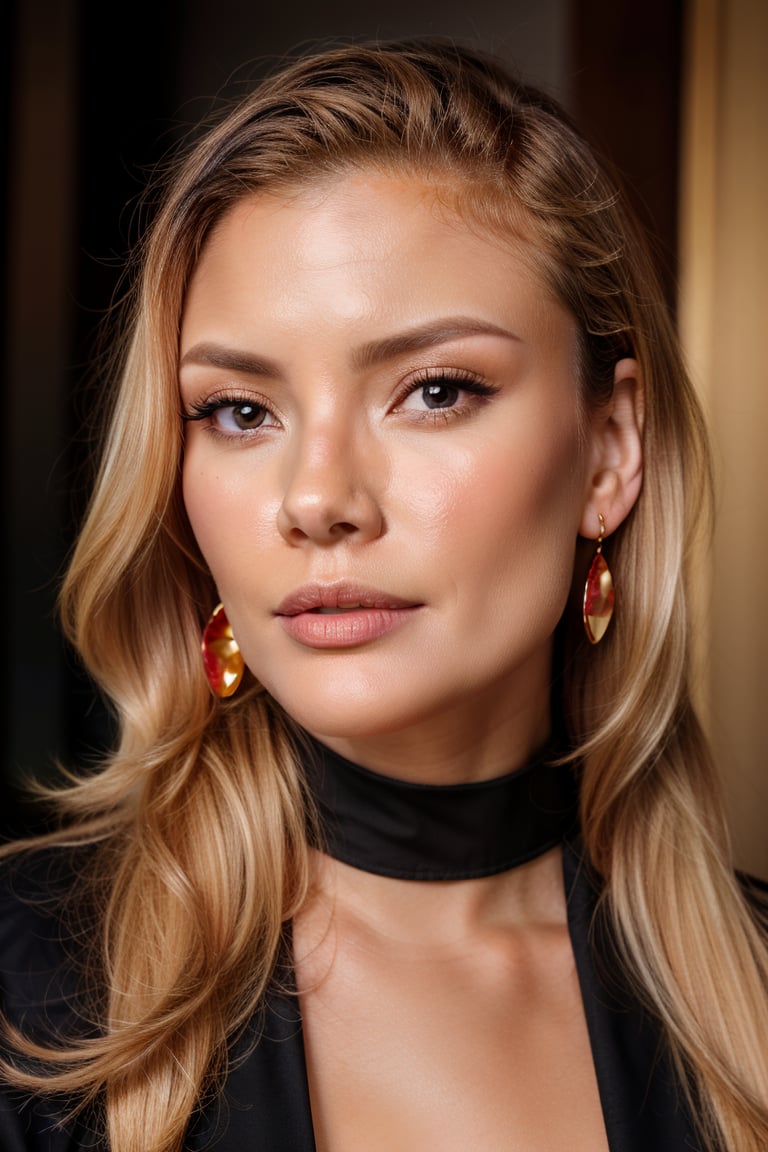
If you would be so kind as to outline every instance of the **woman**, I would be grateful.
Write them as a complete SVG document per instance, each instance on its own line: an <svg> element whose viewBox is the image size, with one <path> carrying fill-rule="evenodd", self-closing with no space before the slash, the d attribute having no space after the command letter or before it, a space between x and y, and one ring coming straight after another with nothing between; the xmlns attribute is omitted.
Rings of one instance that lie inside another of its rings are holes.
<svg viewBox="0 0 768 1152"><path fill-rule="evenodd" d="M227 114L173 168L140 255L100 473L61 597L66 630L119 716L120 742L100 771L73 778L57 796L63 830L7 852L2 951L8 1026L4 1147L162 1152L185 1148L350 1149L764 1149L768 1140L767 950L753 891L734 874L711 759L689 699L686 566L709 471L705 433L641 235L615 187L560 109L483 57L438 41L327 50L283 67Z"/></svg>

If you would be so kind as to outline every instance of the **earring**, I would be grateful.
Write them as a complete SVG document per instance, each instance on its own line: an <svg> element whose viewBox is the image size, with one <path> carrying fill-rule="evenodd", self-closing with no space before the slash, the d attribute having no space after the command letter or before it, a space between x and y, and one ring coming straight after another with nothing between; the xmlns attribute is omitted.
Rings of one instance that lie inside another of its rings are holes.
<svg viewBox="0 0 768 1152"><path fill-rule="evenodd" d="M588 640L593 645L599 643L605 634L613 614L615 597L612 574L602 553L602 547L605 530L604 516L599 512L600 531L597 541L596 552L591 564L584 587L583 608L583 623Z"/></svg>
<svg viewBox="0 0 768 1152"><path fill-rule="evenodd" d="M212 692L220 698L230 697L237 690L244 672L244 661L224 609L223 604L219 603L211 614L202 635L201 650L205 674Z"/></svg>

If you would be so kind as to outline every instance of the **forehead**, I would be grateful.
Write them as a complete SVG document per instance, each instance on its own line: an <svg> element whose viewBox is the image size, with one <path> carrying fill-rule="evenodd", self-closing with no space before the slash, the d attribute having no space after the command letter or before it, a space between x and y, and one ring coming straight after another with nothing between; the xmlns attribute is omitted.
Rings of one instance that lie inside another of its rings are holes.
<svg viewBox="0 0 768 1152"><path fill-rule="evenodd" d="M285 224L306 235L342 221L350 231L357 225L362 237L385 239L387 219L392 224L393 238L403 243L408 222L421 232L448 233L467 239L472 235L498 253L509 252L548 282L546 263L542 259L545 245L533 218L508 189L495 182L470 180L461 171L380 163L374 166L352 167L245 195L222 215L206 238L202 252L216 244L222 231L229 231L255 213L271 231Z"/></svg>
<svg viewBox="0 0 768 1152"><path fill-rule="evenodd" d="M287 191L258 193L243 198L222 217L206 241L188 290L182 326L182 344L189 342L190 331L209 324L235 334L247 323L252 330L269 324L303 333L345 323L350 328L372 325L383 329L428 322L437 317L473 313L490 323L527 327L559 339L574 334L571 317L553 295L538 266L537 249L525 235L513 230L503 238L464 210L461 190L445 182L413 175L365 171L347 173Z"/></svg>

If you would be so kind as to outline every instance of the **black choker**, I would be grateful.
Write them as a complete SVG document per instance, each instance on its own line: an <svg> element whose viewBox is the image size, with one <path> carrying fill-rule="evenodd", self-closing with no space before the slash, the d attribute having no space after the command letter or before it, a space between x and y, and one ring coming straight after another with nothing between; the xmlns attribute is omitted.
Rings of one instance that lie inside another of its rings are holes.
<svg viewBox="0 0 768 1152"><path fill-rule="evenodd" d="M552 748L516 772L495 779L455 785L436 785L413 783L378 774L348 761L318 742L310 740L305 764L308 782L320 816L324 851L338 860L365 871L396 878L420 880L457 880L475 878L504 871L531 860L561 842L567 831L575 826L577 813L577 790L572 767L552 765L546 758L553 755Z"/></svg>

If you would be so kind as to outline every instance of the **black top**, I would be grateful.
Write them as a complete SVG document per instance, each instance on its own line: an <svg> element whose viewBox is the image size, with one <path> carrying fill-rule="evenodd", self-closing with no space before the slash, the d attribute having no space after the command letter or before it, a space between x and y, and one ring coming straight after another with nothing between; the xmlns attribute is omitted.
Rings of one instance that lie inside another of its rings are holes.
<svg viewBox="0 0 768 1152"><path fill-rule="evenodd" d="M563 860L569 927L585 1010L610 1152L687 1152L699 1148L691 1119L677 1098L671 1067L657 1029L625 988L604 977L602 957L593 955L589 940L589 928L597 894L576 844L565 844ZM209 1104L191 1125L185 1145L186 1152L244 1152L315 1152L300 1016L297 999L275 992L249 1033L239 1041L222 1098ZM4 1009L16 1023L51 1022L64 1031L71 1025L76 988L55 920L45 909L22 902L5 888L0 905L0 962ZM96 1138L86 1116L63 1130L52 1126L56 1108L39 1100L25 1101L7 1092L0 1099L0 1149L4 1152L105 1152L107 1144Z"/></svg>
<svg viewBox="0 0 768 1152"><path fill-rule="evenodd" d="M563 871L569 930L582 994L610 1152L681 1152L698 1148L693 1123L678 1098L671 1066L658 1029L618 978L609 941L592 943L590 930L598 889L582 857L577 836L573 832L564 844ZM221 1096L209 1102L191 1122L185 1144L186 1152L243 1152L315 1152L299 1003L288 991L273 991L256 1019L234 1046L232 1068ZM34 1031L51 1024L62 1034L84 1026L78 1008L78 980L71 956L76 947L65 939L57 907L72 878L60 871L57 884L52 880L50 856L42 855L25 865L23 877L6 867L0 897L0 974L3 1009L12 1021ZM320 750L319 781L317 760L309 773L326 829L325 847L341 852L328 797L355 794L362 787L363 797L344 818L344 827L371 814L367 799L384 800L394 841L386 836L380 846L384 862L404 833L412 847L418 876L424 878L418 845L406 812L413 787L428 811L418 822L422 829L429 827L435 809L447 802L455 814L468 805L487 817L486 799L492 795L494 811L506 795L535 810L539 833L531 839L530 828L523 827L521 843L510 850L526 859L549 846L555 825L559 841L573 823L575 791L567 773L555 772L543 789L528 786L540 769L532 767L489 786L460 786L452 802L439 786L400 786ZM64 1128L55 1125L56 1105L6 1092L0 1100L0 1152L105 1152L107 1146L85 1114ZM496 869L504 837L492 832L489 845L478 854L470 851L467 867ZM353 849L351 863L365 867ZM370 851L364 836L360 842L364 855ZM342 836L347 848L356 837ZM444 875L444 859L437 870Z"/></svg>

